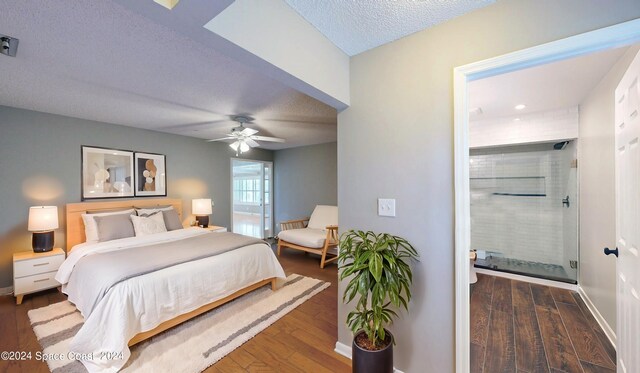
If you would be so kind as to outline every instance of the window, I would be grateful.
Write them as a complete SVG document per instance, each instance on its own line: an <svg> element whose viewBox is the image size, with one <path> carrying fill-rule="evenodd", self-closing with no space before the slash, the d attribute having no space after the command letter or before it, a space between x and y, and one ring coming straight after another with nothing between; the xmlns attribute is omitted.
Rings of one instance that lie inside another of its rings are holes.
<svg viewBox="0 0 640 373"><path fill-rule="evenodd" d="M243 178L241 179L234 179L233 183L234 185L234 203L256 204L260 204L260 180L252 178Z"/></svg>

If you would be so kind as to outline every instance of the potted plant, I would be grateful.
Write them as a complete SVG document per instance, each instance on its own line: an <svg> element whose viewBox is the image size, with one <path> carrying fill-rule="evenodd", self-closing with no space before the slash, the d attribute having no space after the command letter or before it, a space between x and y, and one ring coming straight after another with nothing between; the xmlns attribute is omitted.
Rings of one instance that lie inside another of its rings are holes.
<svg viewBox="0 0 640 373"><path fill-rule="evenodd" d="M340 268L340 280L350 278L343 295L343 302L348 303L356 299L356 309L347 315L347 324L354 334L352 346L352 372L377 373L393 373L393 346L395 342L392 335L385 327L398 315L392 308L404 307L407 311L411 295L412 273L408 261L419 257L416 251L405 239L385 233L379 234L369 232L351 230L341 235L339 260Z"/></svg>

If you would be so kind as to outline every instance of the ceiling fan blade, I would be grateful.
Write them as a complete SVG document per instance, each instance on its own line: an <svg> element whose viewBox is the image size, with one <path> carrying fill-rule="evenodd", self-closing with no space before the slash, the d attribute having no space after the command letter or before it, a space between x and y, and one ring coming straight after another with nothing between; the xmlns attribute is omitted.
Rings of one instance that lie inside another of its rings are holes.
<svg viewBox="0 0 640 373"><path fill-rule="evenodd" d="M245 136L251 136L257 133L258 133L258 131L254 129L250 128L244 128L240 133Z"/></svg>
<svg viewBox="0 0 640 373"><path fill-rule="evenodd" d="M252 139L251 138L247 138L245 141L247 145L249 145L251 147L258 147L261 145Z"/></svg>
<svg viewBox="0 0 640 373"><path fill-rule="evenodd" d="M251 136L251 139L260 141L275 142L283 143L287 140L281 138L262 136Z"/></svg>
<svg viewBox="0 0 640 373"><path fill-rule="evenodd" d="M236 137L234 136L227 136L227 137L215 139L207 140L207 142L211 142L227 140L236 139Z"/></svg>

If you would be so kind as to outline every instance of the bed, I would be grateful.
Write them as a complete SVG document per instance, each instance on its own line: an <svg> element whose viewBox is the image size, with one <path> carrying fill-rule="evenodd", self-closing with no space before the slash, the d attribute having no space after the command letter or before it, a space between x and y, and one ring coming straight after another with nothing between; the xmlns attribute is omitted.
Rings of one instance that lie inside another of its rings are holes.
<svg viewBox="0 0 640 373"><path fill-rule="evenodd" d="M182 221L182 200L164 198L108 202L73 203L66 206L68 256L56 276L68 298L84 316L85 321L71 343L71 350L79 356L94 357L80 360L90 372L113 372L119 370L130 357L129 347L148 339L170 328L267 284L276 290L277 279L286 277L283 270L269 246L265 242L230 233L217 233L193 227L138 237L129 237L100 242L87 242L82 215L89 211L93 213L119 211L135 207L147 209L166 207L175 210ZM116 359L96 359L101 356L116 356Z"/></svg>

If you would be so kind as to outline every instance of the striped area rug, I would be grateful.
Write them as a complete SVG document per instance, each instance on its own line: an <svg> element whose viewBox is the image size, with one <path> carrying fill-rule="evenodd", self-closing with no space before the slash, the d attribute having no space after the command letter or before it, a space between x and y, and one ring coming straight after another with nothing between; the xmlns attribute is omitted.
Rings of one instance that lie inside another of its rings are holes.
<svg viewBox="0 0 640 373"><path fill-rule="evenodd" d="M292 274L287 278L285 283L275 292L267 285L156 336L131 348L131 358L122 370L124 372L200 372L216 362L304 302L328 287L330 283L308 277ZM80 314L70 302L65 301L27 312L31 323L44 354L68 354L70 342L82 325L84 320ZM68 372L87 372L79 361L59 360L46 361L50 370L55 373Z"/></svg>

